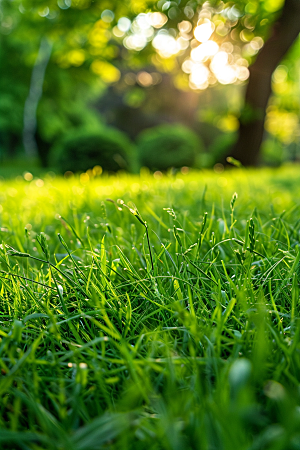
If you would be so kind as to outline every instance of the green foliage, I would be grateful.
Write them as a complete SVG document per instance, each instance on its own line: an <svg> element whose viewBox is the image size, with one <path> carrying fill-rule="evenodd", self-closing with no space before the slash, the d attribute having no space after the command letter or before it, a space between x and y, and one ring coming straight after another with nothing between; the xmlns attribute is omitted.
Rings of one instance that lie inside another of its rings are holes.
<svg viewBox="0 0 300 450"><path fill-rule="evenodd" d="M228 155L230 154L230 150L233 146L236 140L236 133L224 133L213 140L213 141L209 148L209 154L212 159L212 163L214 164L219 162L223 162L224 158Z"/></svg>
<svg viewBox="0 0 300 450"><path fill-rule="evenodd" d="M262 159L265 164L272 166L279 166L282 164L284 157L284 153L283 146L276 138L272 138L272 136L270 136L263 142L262 147Z"/></svg>
<svg viewBox="0 0 300 450"><path fill-rule="evenodd" d="M23 110L24 104L27 94L28 87L25 85L29 83L30 70L26 67L21 68L19 59L10 56L19 52L21 53L20 47L13 42L7 42L2 38L0 33L0 54L1 66L0 89L0 157L19 154L22 149ZM0 13L1 16L1 8Z"/></svg>
<svg viewBox="0 0 300 450"><path fill-rule="evenodd" d="M82 83L80 93L75 93L70 99L70 83L72 86L72 73L66 71L64 75L60 73L56 73L56 78L53 73L48 76L46 82L46 86L44 89L44 96L40 101L37 113L38 125L39 132L44 140L52 144L64 135L74 133L76 129L83 128L96 129L102 126L101 116L99 115L98 111L91 107L89 103L95 94L91 90L91 86L87 84ZM51 84L55 81L55 87ZM52 72L55 72L52 67ZM55 98L55 103L52 99Z"/></svg>
<svg viewBox="0 0 300 450"><path fill-rule="evenodd" d="M104 170L109 171L117 171L123 169L132 170L134 166L134 156L132 144L124 134L117 130L103 127L97 131L83 128L71 133L66 134L51 150L53 164L63 173L67 171L77 172L89 170L98 165Z"/></svg>
<svg viewBox="0 0 300 450"><path fill-rule="evenodd" d="M86 104L86 99L75 97L71 100L67 102L63 95L54 103L52 99L47 98L50 93L47 92L47 97L45 96L40 102L37 115L38 125L37 130L38 134L36 138L40 159L43 163L43 166L49 166L50 160L49 153L51 148L66 135L70 136L77 133L78 129L83 129L96 130L103 127L101 118L97 111ZM64 80L65 84L68 81Z"/></svg>
<svg viewBox="0 0 300 450"><path fill-rule="evenodd" d="M171 167L179 168L183 166L193 167L196 157L203 149L203 144L196 134L188 128L181 125L173 125L165 124L143 131L138 137L137 143L139 156L140 164L154 170L160 170L164 171Z"/></svg>
<svg viewBox="0 0 300 450"><path fill-rule="evenodd" d="M137 15L146 11L162 11L167 21L163 28L170 29L179 37L180 31L177 25L183 21L189 22L192 29L197 25L200 2L162 2L133 0L124 3L119 0L114 0L106 4L100 1L78 0L72 2L68 0L34 1L36 0L2 0L0 16L0 55L3 66L3 75L0 82L0 124L2 153L18 152L22 145L23 106L29 91L32 69L35 64L40 42L47 38L53 49L47 68L43 85L43 93L37 113L38 131L47 148L60 133L62 128L66 129L72 120L67 110L70 105L79 109L86 110L91 97L99 96L107 84L117 83L121 74L129 69L138 72L139 68L155 61L155 70L165 70L175 74L176 83L186 88L188 77L178 77L174 62L176 55L163 59L153 46L147 44L160 32L158 28L149 28L150 34L144 41L145 49L136 51L127 51L123 45L127 38L137 31L136 22L124 32L116 28L121 17L134 21ZM216 14L212 14L215 27L213 38L221 45L231 43L242 48L242 54L251 64L255 59L260 46L259 42L270 34L270 29L282 9L284 2L276 0L251 1L237 0L225 8L218 8L219 2L211 1L212 7L216 7ZM283 82L280 76L273 76L273 87L276 94L276 101L281 109L291 112L289 122L298 125L296 118L299 107L295 93L298 88L298 47L295 45L285 62L287 77ZM123 96L130 105L137 106L144 94L144 88L130 90L120 79L120 89L126 91ZM283 125L291 139L297 135L295 128ZM190 50L186 49L178 54L180 64ZM110 9L110 14L102 17L103 9ZM183 38L187 41L193 37L192 31ZM183 84L178 83L179 79L186 80ZM276 124L271 129L278 130Z"/></svg>
<svg viewBox="0 0 300 450"><path fill-rule="evenodd" d="M0 312L0 447L4 449L87 450L111 449L118 450L233 450L297 450L300 444L299 385L300 371L299 224L298 169L224 172L220 175L203 171L156 178L150 175L102 177L83 183L79 176L67 180L49 175L43 180L38 179L1 182Z"/></svg>

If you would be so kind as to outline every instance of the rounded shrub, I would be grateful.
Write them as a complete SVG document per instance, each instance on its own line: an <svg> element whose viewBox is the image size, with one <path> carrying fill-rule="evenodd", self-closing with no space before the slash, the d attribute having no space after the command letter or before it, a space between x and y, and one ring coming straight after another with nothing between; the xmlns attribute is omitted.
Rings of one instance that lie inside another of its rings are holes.
<svg viewBox="0 0 300 450"><path fill-rule="evenodd" d="M164 124L145 130L139 134L137 141L139 159L141 166L145 166L153 170L159 170L164 171L171 167L179 168L183 166L193 166L195 162L197 154L203 150L203 145L201 141L195 133L183 125Z"/></svg>
<svg viewBox="0 0 300 450"><path fill-rule="evenodd" d="M67 171L77 172L81 171L85 171L98 165L105 171L131 170L135 168L135 156L132 144L125 134L116 129L103 127L99 130L80 129L75 132L65 134L51 150L52 163L63 173Z"/></svg>

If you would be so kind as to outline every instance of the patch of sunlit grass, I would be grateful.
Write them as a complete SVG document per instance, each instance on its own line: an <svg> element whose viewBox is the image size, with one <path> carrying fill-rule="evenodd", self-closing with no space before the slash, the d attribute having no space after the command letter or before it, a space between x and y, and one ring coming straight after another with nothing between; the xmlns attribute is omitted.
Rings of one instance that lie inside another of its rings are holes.
<svg viewBox="0 0 300 450"><path fill-rule="evenodd" d="M256 449L285 450L299 448L300 405L299 386L300 368L299 287L299 205L298 168L222 171L219 166L215 172L194 172L185 168L176 174L168 174L143 172L141 176L121 174L109 177L101 173L61 178L51 174L39 179L28 172L14 180L1 181L0 208L1 225L0 276L0 447L15 449L58 449L87 450L104 448L119 449Z"/></svg>

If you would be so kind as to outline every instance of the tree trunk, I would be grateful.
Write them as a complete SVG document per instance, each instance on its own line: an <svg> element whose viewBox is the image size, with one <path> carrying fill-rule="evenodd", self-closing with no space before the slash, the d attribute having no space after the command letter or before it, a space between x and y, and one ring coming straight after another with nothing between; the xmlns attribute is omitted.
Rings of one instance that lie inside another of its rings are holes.
<svg viewBox="0 0 300 450"><path fill-rule="evenodd" d="M46 70L52 51L52 43L48 41L48 39L44 37L41 41L37 58L32 71L29 94L25 102L24 109L23 134L23 143L26 155L33 157L38 155L37 143L36 142L35 137L37 121L37 116L36 118L38 104L43 92L43 86Z"/></svg>
<svg viewBox="0 0 300 450"><path fill-rule="evenodd" d="M250 75L245 97L245 105L240 120L240 124L238 140L231 152L230 155L241 162L245 166L255 166L258 162L260 149L263 138L266 109L271 92L271 82L272 74L279 63L300 33L300 0L286 0L281 15L272 28L271 35L258 55L256 60L250 68Z"/></svg>

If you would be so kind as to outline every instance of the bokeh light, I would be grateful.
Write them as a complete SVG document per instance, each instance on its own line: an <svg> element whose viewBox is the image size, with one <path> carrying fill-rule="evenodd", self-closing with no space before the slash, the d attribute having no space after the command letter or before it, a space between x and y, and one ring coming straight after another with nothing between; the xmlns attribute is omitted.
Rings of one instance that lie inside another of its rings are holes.
<svg viewBox="0 0 300 450"><path fill-rule="evenodd" d="M219 47L217 43L213 41L208 41L204 43L193 49L192 48L191 54L191 58L194 62L198 62L205 61L210 57L215 55L218 51Z"/></svg>
<svg viewBox="0 0 300 450"><path fill-rule="evenodd" d="M150 22L153 27L156 28L161 28L168 20L167 16L164 14L160 12L154 12L149 15Z"/></svg>
<svg viewBox="0 0 300 450"><path fill-rule="evenodd" d="M195 28L194 33L195 38L200 42L207 42L211 36L215 28L215 26L213 22L212 22L208 19L204 19L203 23L202 23Z"/></svg>
<svg viewBox="0 0 300 450"><path fill-rule="evenodd" d="M158 6L163 10L154 12L140 13L131 21L126 17L119 18L117 26L113 30L114 35L123 39L124 46L128 49L140 52L151 42L158 55L163 59L170 59L183 56L180 62L183 72L189 75L189 84L192 89L202 90L218 82L225 85L245 82L249 76L248 61L261 49L264 44L263 38L254 34L254 27L251 14L241 12L237 6L223 3L214 6L206 1L196 14L188 4L184 9L185 19L178 23L176 29L165 27L175 10L171 13L172 3L163 1ZM151 85L151 75L145 73L136 79L128 76L125 81L128 85L137 83L142 86L147 87ZM242 30L235 27L243 14L242 22L244 26Z"/></svg>
<svg viewBox="0 0 300 450"><path fill-rule="evenodd" d="M177 40L172 36L171 36L167 30L160 30L153 40L152 44L153 46L158 52L162 57L167 58L173 55L176 55L181 49L179 44Z"/></svg>

